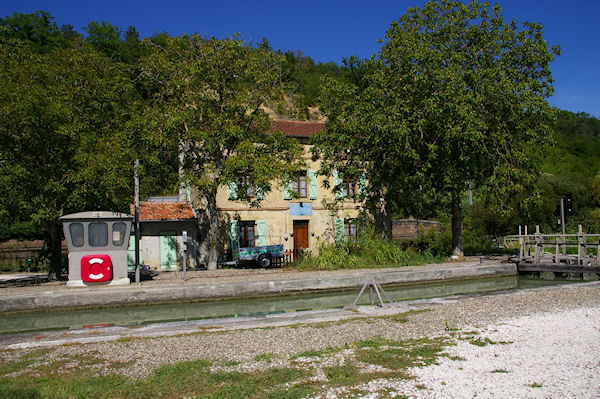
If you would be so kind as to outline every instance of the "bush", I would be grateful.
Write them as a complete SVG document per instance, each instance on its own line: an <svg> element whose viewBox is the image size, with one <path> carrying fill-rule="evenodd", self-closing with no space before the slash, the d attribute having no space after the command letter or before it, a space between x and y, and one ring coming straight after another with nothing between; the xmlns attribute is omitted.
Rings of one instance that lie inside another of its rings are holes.
<svg viewBox="0 0 600 399"><path fill-rule="evenodd" d="M361 233L357 239L349 241L319 244L319 256L309 256L296 263L295 266L302 269L311 269L328 270L362 268L389 266L400 266L426 264L444 260L438 257L427 251L422 253L415 248L411 247L403 248L402 244L384 239L376 235L370 226L361 226Z"/></svg>

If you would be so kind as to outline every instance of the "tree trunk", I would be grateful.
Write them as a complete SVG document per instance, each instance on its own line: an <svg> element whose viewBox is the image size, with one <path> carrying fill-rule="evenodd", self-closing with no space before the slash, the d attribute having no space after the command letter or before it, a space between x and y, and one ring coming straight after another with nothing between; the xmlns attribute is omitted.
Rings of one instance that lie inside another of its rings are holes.
<svg viewBox="0 0 600 399"><path fill-rule="evenodd" d="M206 199L206 208L205 213L206 217L207 233L203 241L207 241L207 245L203 243L203 248L209 247L208 248L207 270L216 270L219 253L219 246L222 244L219 236L219 224L216 200L216 192L210 194Z"/></svg>
<svg viewBox="0 0 600 399"><path fill-rule="evenodd" d="M464 256L463 250L462 231L462 224L463 218L460 194L452 194L451 204L452 216L452 239L453 255L460 257Z"/></svg>
<svg viewBox="0 0 600 399"><path fill-rule="evenodd" d="M388 190L386 186L381 192L379 203L375 205L375 233L389 240L393 239L392 238L392 221L388 211L387 200L386 195Z"/></svg>
<svg viewBox="0 0 600 399"><path fill-rule="evenodd" d="M46 223L46 229L48 234L47 238L50 250L50 265L49 274L51 278L59 279L61 272L61 254L62 234L61 223L53 221Z"/></svg>

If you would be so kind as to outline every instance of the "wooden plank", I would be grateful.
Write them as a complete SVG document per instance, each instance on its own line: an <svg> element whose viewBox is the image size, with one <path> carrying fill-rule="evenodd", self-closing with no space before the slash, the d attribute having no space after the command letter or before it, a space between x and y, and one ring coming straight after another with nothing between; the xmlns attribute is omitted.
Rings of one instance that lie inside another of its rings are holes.
<svg viewBox="0 0 600 399"><path fill-rule="evenodd" d="M517 270L520 272L542 272L547 271L551 272L574 273L595 273L600 274L600 266L581 266L577 265L555 264L545 264L523 263L517 263Z"/></svg>

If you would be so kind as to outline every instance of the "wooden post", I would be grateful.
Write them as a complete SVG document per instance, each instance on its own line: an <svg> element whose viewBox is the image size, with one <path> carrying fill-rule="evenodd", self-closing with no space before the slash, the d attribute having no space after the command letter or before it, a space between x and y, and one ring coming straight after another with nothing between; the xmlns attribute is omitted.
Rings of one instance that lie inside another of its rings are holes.
<svg viewBox="0 0 600 399"><path fill-rule="evenodd" d="M540 260L540 251L542 243L541 242L541 237L539 227L539 225L536 225L535 240L535 244L534 263L538 264Z"/></svg>
<svg viewBox="0 0 600 399"><path fill-rule="evenodd" d="M564 202L564 198L561 198L560 203L561 221L563 240L563 254L565 255L567 254L566 249L566 230L565 221Z"/></svg>
<svg viewBox="0 0 600 399"><path fill-rule="evenodd" d="M524 255L527 256L529 255L528 246L528 228L526 224L525 226L525 240Z"/></svg>
<svg viewBox="0 0 600 399"><path fill-rule="evenodd" d="M577 252L577 264L582 266L583 262L583 258L584 254L583 251L585 248L584 242L583 241L585 238L583 234L582 228L582 224L578 226L577 242L578 251Z"/></svg>
<svg viewBox="0 0 600 399"><path fill-rule="evenodd" d="M559 238L557 235L555 238L555 258L554 263L556 264L560 263L559 256Z"/></svg>
<svg viewBox="0 0 600 399"><path fill-rule="evenodd" d="M524 251L524 240L522 236L522 227L523 226L519 225L519 261L523 261Z"/></svg>

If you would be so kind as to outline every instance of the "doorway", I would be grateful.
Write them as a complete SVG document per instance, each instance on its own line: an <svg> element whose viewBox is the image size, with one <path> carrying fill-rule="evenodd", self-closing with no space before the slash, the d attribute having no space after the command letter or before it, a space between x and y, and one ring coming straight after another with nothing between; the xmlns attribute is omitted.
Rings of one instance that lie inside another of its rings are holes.
<svg viewBox="0 0 600 399"><path fill-rule="evenodd" d="M177 252L176 231L167 231L165 232L160 232L160 247L161 269L169 270L178 269L177 258Z"/></svg>
<svg viewBox="0 0 600 399"><path fill-rule="evenodd" d="M294 260L299 259L303 251L302 250L309 247L308 221L293 221L293 231L294 243L293 254Z"/></svg>

